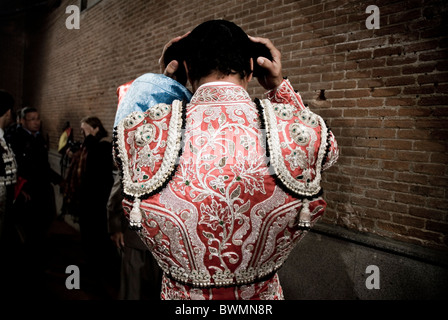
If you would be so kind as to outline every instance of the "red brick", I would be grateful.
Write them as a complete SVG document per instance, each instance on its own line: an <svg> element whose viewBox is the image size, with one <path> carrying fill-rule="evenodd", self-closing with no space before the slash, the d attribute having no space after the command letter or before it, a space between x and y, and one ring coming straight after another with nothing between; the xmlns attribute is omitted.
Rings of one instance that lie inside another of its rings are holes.
<svg viewBox="0 0 448 320"><path fill-rule="evenodd" d="M374 59L364 60L359 62L359 68L362 69L368 69L373 68L384 67L385 65L386 59L382 58L383 59Z"/></svg>
<svg viewBox="0 0 448 320"><path fill-rule="evenodd" d="M439 198L444 197L445 192L445 188L434 188L432 185L428 186L416 185L412 185L410 188L410 192L413 194L421 195L427 197L432 197Z"/></svg>
<svg viewBox="0 0 448 320"><path fill-rule="evenodd" d="M408 140L392 139L394 140L383 139L382 141L382 145L385 149L404 150L411 150L412 148L413 142L412 140Z"/></svg>
<svg viewBox="0 0 448 320"><path fill-rule="evenodd" d="M435 83L448 82L448 73L433 73L426 75L422 75L418 76L417 80L419 84Z"/></svg>
<svg viewBox="0 0 448 320"><path fill-rule="evenodd" d="M394 198L396 202L400 203L404 203L408 205L410 205L415 204L413 205L418 205L425 202L426 198L426 196L422 196L411 193L407 193L403 192L403 193L400 192L396 192Z"/></svg>
<svg viewBox="0 0 448 320"><path fill-rule="evenodd" d="M413 10L400 11L400 12L395 14L389 15L389 24L393 25L394 24L401 23L420 18L421 14L421 9L416 9L412 8ZM408 7L404 9L412 9Z"/></svg>
<svg viewBox="0 0 448 320"><path fill-rule="evenodd" d="M358 107L380 107L384 105L384 99L382 98L370 98L366 99L359 99L358 102Z"/></svg>
<svg viewBox="0 0 448 320"><path fill-rule="evenodd" d="M387 41L385 38L379 37L375 37L371 36L373 37L367 37L361 40L359 40L359 49L367 49L372 50L372 48L385 46ZM375 56L372 57L375 58Z"/></svg>
<svg viewBox="0 0 448 320"><path fill-rule="evenodd" d="M403 66L402 69L402 73L405 74L411 74L424 73L428 73L434 71L436 66L436 63L430 63L422 64L424 63L420 63L416 65L411 65Z"/></svg>
<svg viewBox="0 0 448 320"><path fill-rule="evenodd" d="M447 234L448 232L448 223L435 222L430 220L426 222L426 228L427 230L442 233Z"/></svg>
<svg viewBox="0 0 448 320"><path fill-rule="evenodd" d="M385 103L385 105L390 106L413 106L416 104L416 100L412 98L386 98Z"/></svg>
<svg viewBox="0 0 448 320"><path fill-rule="evenodd" d="M413 228L409 228L408 235L411 237L419 238L420 239L424 239L427 241L431 241L435 243L440 242L441 242L442 236L440 233L433 232L429 232L421 229Z"/></svg>
<svg viewBox="0 0 448 320"><path fill-rule="evenodd" d="M337 108L341 108L356 107L356 102L355 100L351 100L343 99L341 100L335 100L331 101L332 103L332 107ZM345 94L343 91L343 98Z"/></svg>
<svg viewBox="0 0 448 320"><path fill-rule="evenodd" d="M401 69L400 67L389 67L385 68L377 68L372 70L372 77L387 77L400 75Z"/></svg>
<svg viewBox="0 0 448 320"><path fill-rule="evenodd" d="M356 119L356 126L358 127L362 127L377 128L382 127L383 123L383 121L379 119L365 118L358 118L360 119ZM354 120L353 122L355 122Z"/></svg>
<svg viewBox="0 0 448 320"><path fill-rule="evenodd" d="M364 117L368 116L368 111L367 109L351 108L352 109L348 109L344 110L344 117L348 117L357 118Z"/></svg>
<svg viewBox="0 0 448 320"><path fill-rule="evenodd" d="M368 134L370 137L381 138L395 138L396 136L396 131L395 129L385 128L383 129L370 129L368 130Z"/></svg>
<svg viewBox="0 0 448 320"><path fill-rule="evenodd" d="M387 223L382 221L378 221L377 224L378 228L379 228L387 232L403 235L407 235L407 230L404 226L397 224Z"/></svg>
<svg viewBox="0 0 448 320"><path fill-rule="evenodd" d="M401 139L405 139L420 140L431 139L431 133L429 130L413 129L402 129L397 132L397 138Z"/></svg>
<svg viewBox="0 0 448 320"><path fill-rule="evenodd" d="M374 89L372 93L372 96L375 97L382 97L397 96L401 93L402 89L402 88L381 88L377 89Z"/></svg>
<svg viewBox="0 0 448 320"><path fill-rule="evenodd" d="M352 90L346 90L345 93L345 97L348 98L357 98L366 97L370 97L370 90L362 89L356 89Z"/></svg>
<svg viewBox="0 0 448 320"><path fill-rule="evenodd" d="M383 181L379 182L379 188L386 190L393 191L404 192L408 192L409 189L409 185L406 183L392 182L388 182ZM403 206L400 206L400 212L402 211L406 211Z"/></svg>
<svg viewBox="0 0 448 320"><path fill-rule="evenodd" d="M322 81L329 81L342 80L344 77L344 72L327 72L329 73L322 74Z"/></svg>
<svg viewBox="0 0 448 320"><path fill-rule="evenodd" d="M415 84L416 80L416 78L412 76L402 76L398 77L394 77L388 78L385 80L385 86L405 86Z"/></svg>
<svg viewBox="0 0 448 320"><path fill-rule="evenodd" d="M445 50L441 51L435 50L435 51L420 53L419 56L419 60L422 61L429 61L446 60L447 58L447 54Z"/></svg>
<svg viewBox="0 0 448 320"><path fill-rule="evenodd" d="M375 117L379 117L396 116L398 112L396 111L398 110L390 107L381 107L383 108L379 108L371 109L369 111L369 116Z"/></svg>
<svg viewBox="0 0 448 320"><path fill-rule="evenodd" d="M352 89L356 88L357 84L355 80L350 80L346 81L334 81L333 84L333 89Z"/></svg>
<svg viewBox="0 0 448 320"><path fill-rule="evenodd" d="M387 48L383 48L375 49L372 56L376 58L386 56L401 55L403 50L402 47L385 47Z"/></svg>
<svg viewBox="0 0 448 320"><path fill-rule="evenodd" d="M361 79L363 80L358 80L357 85L358 83L358 88L370 88L381 87L384 85L383 80L384 79L373 79L375 80L369 79Z"/></svg>
<svg viewBox="0 0 448 320"><path fill-rule="evenodd" d="M442 164L432 164L424 163L426 164L419 163L415 163L413 166L413 172L426 174L433 175L442 175L446 174L447 169L446 165Z"/></svg>
<svg viewBox="0 0 448 320"><path fill-rule="evenodd" d="M334 71L338 71L343 70L345 71L350 70L356 70L358 67L358 63L354 61L350 61L350 62L337 63L333 65Z"/></svg>
<svg viewBox="0 0 448 320"><path fill-rule="evenodd" d="M365 168L372 167L378 167L379 163L380 162L376 159L355 158L354 158L352 160L353 165L363 167L367 167Z"/></svg>
<svg viewBox="0 0 448 320"><path fill-rule="evenodd" d="M440 152L442 152L446 151L446 142L444 141L431 141L425 140L427 141L420 141L420 140L414 142L413 149L416 151Z"/></svg>
<svg viewBox="0 0 448 320"><path fill-rule="evenodd" d="M357 50L359 47L359 43L357 42L348 42L344 43L336 44L335 48L335 52L346 52L354 50Z"/></svg>
<svg viewBox="0 0 448 320"><path fill-rule="evenodd" d="M406 65L414 63L418 60L418 57L416 55L412 56L407 56L409 55L405 56L392 56L387 58L387 60L386 65L389 66Z"/></svg>
<svg viewBox="0 0 448 320"><path fill-rule="evenodd" d="M403 117L407 116L418 117L426 117L432 114L432 111L428 108L423 107L419 108L417 108L412 106L410 107L403 107L399 108L398 115Z"/></svg>
<svg viewBox="0 0 448 320"><path fill-rule="evenodd" d="M398 203L399 202L381 200L381 201L378 202L378 207L382 209L383 210L390 212L407 213L408 209L408 207L406 204Z"/></svg>
<svg viewBox="0 0 448 320"><path fill-rule="evenodd" d="M415 43L405 46L405 51L410 53L413 52L425 51L433 49L436 49L438 46L438 40L429 40L427 41Z"/></svg>
<svg viewBox="0 0 448 320"><path fill-rule="evenodd" d="M448 163L448 153L442 153L434 152L430 154L430 161L427 162L440 163Z"/></svg>
<svg viewBox="0 0 448 320"><path fill-rule="evenodd" d="M418 105L423 106L428 106L443 105L448 106L448 96L444 95L438 95L440 96L423 97L418 101Z"/></svg>
<svg viewBox="0 0 448 320"><path fill-rule="evenodd" d="M389 170L398 171L409 171L410 165L409 163L401 161L384 161L383 164L384 169Z"/></svg>
<svg viewBox="0 0 448 320"><path fill-rule="evenodd" d="M366 78L370 78L372 73L371 70L364 70L362 71L354 70L352 71L347 71L345 75L347 79L353 79Z"/></svg>
<svg viewBox="0 0 448 320"><path fill-rule="evenodd" d="M354 51L347 54L347 60L364 60L372 58L372 53L369 49L368 51Z"/></svg>
<svg viewBox="0 0 448 320"><path fill-rule="evenodd" d="M353 205L360 205L363 207L371 208L375 208L377 205L377 200L375 199L370 199L363 196L352 196L350 200Z"/></svg>
<svg viewBox="0 0 448 320"><path fill-rule="evenodd" d="M392 214L392 222L402 225L406 226L410 226L416 228L421 228L423 229L425 225L425 220L424 220L420 218L415 218L408 215L404 215L396 213Z"/></svg>
<svg viewBox="0 0 448 320"><path fill-rule="evenodd" d="M413 173L407 172L397 172L396 177L396 181L401 182L408 182L426 185L428 181L428 176L426 175Z"/></svg>
<svg viewBox="0 0 448 320"><path fill-rule="evenodd" d="M390 221L391 219L391 214L388 212L387 212L380 210L371 208L367 208L365 212L365 215L369 217L377 220ZM391 194L386 192L385 196L386 198L385 200L389 200L391 199L387 199L389 195Z"/></svg>
<svg viewBox="0 0 448 320"><path fill-rule="evenodd" d="M366 156L372 159L394 159L395 157L395 152L388 150L384 150L380 148L372 149L369 149Z"/></svg>
<svg viewBox="0 0 448 320"><path fill-rule="evenodd" d="M378 148L380 147L380 141L377 139L370 139L362 138L358 138L354 141L353 145L359 147ZM382 152L385 150L379 149L370 149L368 153L377 151L378 152Z"/></svg>

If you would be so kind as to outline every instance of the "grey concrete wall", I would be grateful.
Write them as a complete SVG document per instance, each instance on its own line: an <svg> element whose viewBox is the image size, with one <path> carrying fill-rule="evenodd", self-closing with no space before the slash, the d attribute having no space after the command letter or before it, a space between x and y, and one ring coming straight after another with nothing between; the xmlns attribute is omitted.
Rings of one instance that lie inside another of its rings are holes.
<svg viewBox="0 0 448 320"><path fill-rule="evenodd" d="M346 240L310 231L302 240L290 255L289 259L279 272L280 280L284 290L285 299L300 300L304 299L319 300L355 299L368 300L419 300L448 299L448 268L422 259L407 257L401 254L389 252ZM372 272L366 272L366 268L371 265L378 266L379 284L379 289L367 289L366 280L371 283Z"/></svg>

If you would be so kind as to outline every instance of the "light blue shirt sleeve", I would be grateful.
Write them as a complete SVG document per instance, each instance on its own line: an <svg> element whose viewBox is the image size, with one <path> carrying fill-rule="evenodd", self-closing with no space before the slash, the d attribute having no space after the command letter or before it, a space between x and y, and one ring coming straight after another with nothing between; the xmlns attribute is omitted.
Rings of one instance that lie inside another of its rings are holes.
<svg viewBox="0 0 448 320"><path fill-rule="evenodd" d="M140 111L144 112L154 105L161 103L171 104L175 100L185 100L189 102L192 96L191 92L185 87L178 82L162 74L147 73L137 78L131 85L118 107L114 124L115 128L121 120L134 111Z"/></svg>

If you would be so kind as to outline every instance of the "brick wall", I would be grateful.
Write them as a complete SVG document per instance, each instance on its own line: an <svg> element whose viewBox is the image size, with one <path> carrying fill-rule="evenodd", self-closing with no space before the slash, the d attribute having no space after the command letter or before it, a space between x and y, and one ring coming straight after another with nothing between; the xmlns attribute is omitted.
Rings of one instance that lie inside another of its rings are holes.
<svg viewBox="0 0 448 320"><path fill-rule="evenodd" d="M66 6L80 2L66 0L36 25L30 18L29 24L23 101L41 109L45 130L50 135L51 145L55 149L63 123L69 120L76 129L76 138L80 138L78 129L80 117L95 113L111 130L116 106L115 90L119 85L147 72L158 72L157 62L163 45L174 36L180 35L205 20L222 18L234 21L251 35L269 37L282 52L284 71L310 108L323 116L336 135L341 151L339 163L325 174L324 186L329 206L323 221L353 229L424 246L448 249L447 230L447 130L448 102L447 7L443 1L393 1L312 0L294 1L283 0L269 1L191 1L104 0L82 13L79 31L65 28ZM369 14L364 11L370 3L380 8L380 29L368 30L365 23ZM251 83L249 91L253 97L261 95L263 91L256 83Z"/></svg>
<svg viewBox="0 0 448 320"><path fill-rule="evenodd" d="M12 94L14 98L16 106L22 106L23 74L25 42L24 29L24 22L22 17L18 17L13 19L0 19L0 60L1 64L0 71L0 89L5 90Z"/></svg>

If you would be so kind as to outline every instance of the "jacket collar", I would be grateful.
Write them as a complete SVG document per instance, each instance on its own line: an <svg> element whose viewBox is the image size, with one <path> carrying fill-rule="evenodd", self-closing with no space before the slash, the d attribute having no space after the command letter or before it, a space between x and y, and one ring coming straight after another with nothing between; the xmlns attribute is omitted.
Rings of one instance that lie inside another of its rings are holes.
<svg viewBox="0 0 448 320"><path fill-rule="evenodd" d="M217 81L219 82L211 82L201 85L197 90L191 99L190 103L195 104L203 104L228 103L238 103L252 101L247 91L242 87L233 83L227 82Z"/></svg>

